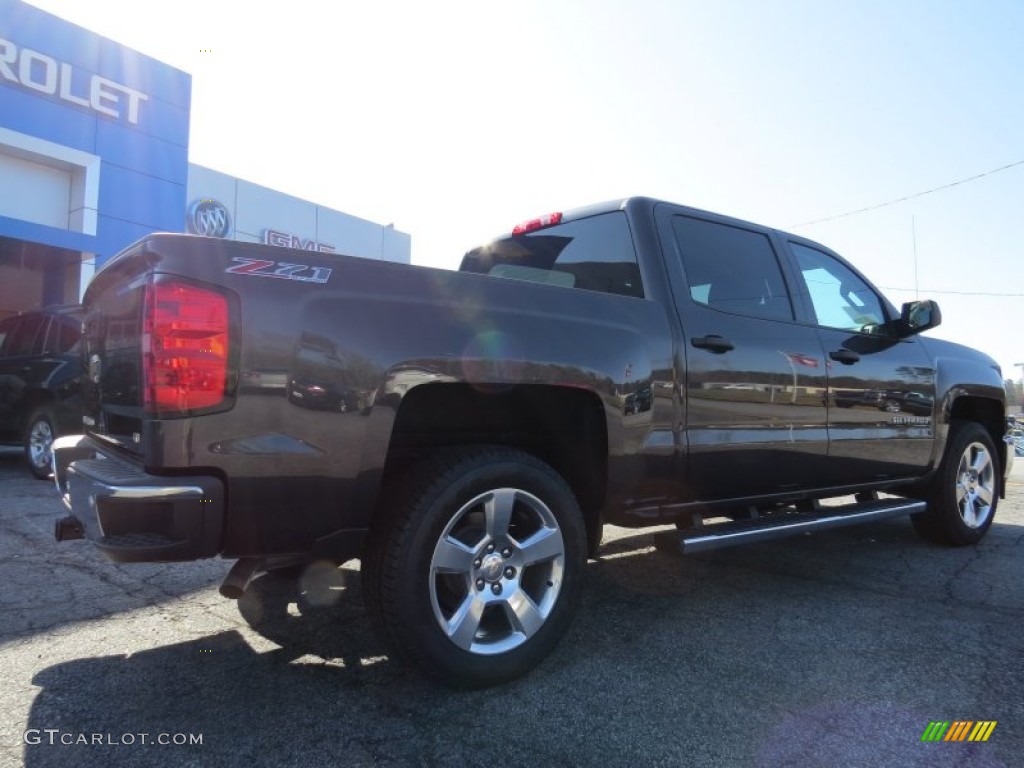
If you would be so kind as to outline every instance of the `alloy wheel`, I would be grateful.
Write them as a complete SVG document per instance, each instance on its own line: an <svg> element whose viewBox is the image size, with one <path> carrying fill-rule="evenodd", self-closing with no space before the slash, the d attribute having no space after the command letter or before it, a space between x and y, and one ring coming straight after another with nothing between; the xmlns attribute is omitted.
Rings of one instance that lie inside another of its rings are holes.
<svg viewBox="0 0 1024 768"><path fill-rule="evenodd" d="M986 447L978 442L971 442L966 448L960 459L956 475L956 498L960 516L969 528L975 529L983 525L990 517L996 492L995 469L992 457Z"/></svg>
<svg viewBox="0 0 1024 768"><path fill-rule="evenodd" d="M562 585L565 565L565 545L555 515L543 501L528 492L512 488L500 488L476 496L459 509L445 528L436 545L430 563L430 598L434 616L444 633L457 647L475 654L490 655L504 653L525 643L542 627L556 605Z"/></svg>

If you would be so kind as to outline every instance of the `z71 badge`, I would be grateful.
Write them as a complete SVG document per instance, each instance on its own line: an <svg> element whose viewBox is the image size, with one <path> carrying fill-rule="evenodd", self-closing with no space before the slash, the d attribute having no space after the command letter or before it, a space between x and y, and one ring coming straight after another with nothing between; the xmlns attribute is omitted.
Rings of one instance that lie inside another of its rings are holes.
<svg viewBox="0 0 1024 768"><path fill-rule="evenodd" d="M235 266L227 267L226 273L250 275L271 278L323 284L327 283L330 278L332 272L331 268L313 266L242 257L232 257Z"/></svg>

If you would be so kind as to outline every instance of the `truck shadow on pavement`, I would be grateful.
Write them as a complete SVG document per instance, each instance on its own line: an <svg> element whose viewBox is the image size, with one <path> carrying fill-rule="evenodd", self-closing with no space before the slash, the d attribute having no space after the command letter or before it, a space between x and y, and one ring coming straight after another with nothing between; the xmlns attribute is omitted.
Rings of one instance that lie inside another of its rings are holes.
<svg viewBox="0 0 1024 768"><path fill-rule="evenodd" d="M329 577L315 567L298 577L268 572L253 581L238 608L258 638L235 629L139 652L73 660L40 670L31 681L40 688L28 716L24 763L28 766L106 766L114 764L291 765L363 765L484 764L497 760L509 765L575 765L575 759L556 757L557 744L527 741L512 749L487 725L507 719L511 708L535 723L525 726L552 735L543 724L574 691L571 658L581 649L569 639L542 667L524 680L486 691L455 691L444 687L387 658L364 611L358 571L341 569ZM172 744L153 743L162 736ZM202 743L188 743L199 733Z"/></svg>
<svg viewBox="0 0 1024 768"><path fill-rule="evenodd" d="M390 660L368 624L356 569L315 565L298 576L267 573L255 579L238 607L249 629L230 629L144 651L71 660L41 669L31 682L40 689L28 714L27 766L139 764L265 765L520 765L739 764L762 766L819 764L821 739L829 738L829 764L937 765L936 754L920 751L919 734L933 715L988 692L986 707L1001 712L1021 678L1012 670L994 692L984 675L993 655L1012 645L1011 632L971 607L954 622L948 610L934 610L950 596L932 595L934 575L975 557L969 552L931 547L908 548L909 525L891 522L682 559L656 551L650 532L631 533L606 543L599 560L588 563L583 604L569 635L543 664L523 680L485 691L451 691ZM941 637L937 659L977 642L988 637L985 657L964 656L972 675L951 681L936 680L931 663L918 664L921 642ZM973 765L1002 766L991 747L970 747ZM851 722L867 728L884 721L889 729L865 741ZM1019 537L1021 528L1011 526L989 541ZM174 622L188 634L188 619L175 608ZM501 736L510 722L524 739ZM988 593L962 596L971 603Z"/></svg>
<svg viewBox="0 0 1024 768"><path fill-rule="evenodd" d="M391 662L371 629L363 607L358 571L339 570L328 580L314 566L312 575L265 573L254 580L238 606L243 618L258 634L229 630L139 652L74 660L39 671L31 682L42 689L33 702L26 727L39 743L26 743L23 761L29 766L140 764L265 765L378 765L390 752L384 745L401 738L396 726L428 704L451 694ZM172 744L153 743L162 735ZM89 743L95 733L101 735L99 743Z"/></svg>
<svg viewBox="0 0 1024 768"><path fill-rule="evenodd" d="M37 671L31 682L39 688L28 716L24 761L27 766L105 766L117 763L337 765L481 764L496 760L509 765L576 765L582 735L571 748L544 722L578 715L565 710L565 700L585 711L591 706L578 698L579 672L573 669L584 655L599 664L604 636L589 629L592 601L584 599L582 632L573 631L547 661L526 679L485 691L452 691L389 659L365 612L358 570L315 564L298 574L270 572L255 578L238 605L243 620L257 635L234 629L138 652L77 659ZM528 721L522 726L545 736L519 744L510 756L506 739L496 739L489 723L498 723L512 716ZM608 570L622 568L626 561L588 565L598 593L604 593ZM187 743L153 744L160 737ZM200 733L202 744L186 742Z"/></svg>
<svg viewBox="0 0 1024 768"><path fill-rule="evenodd" d="M346 670L362 668L364 659L380 659L386 654L370 627L364 605L359 571L345 567L339 568L327 563L314 563L298 572L268 572L254 579L238 603L239 612L249 626L265 638L280 646L279 657L290 661L309 655L337 661Z"/></svg>

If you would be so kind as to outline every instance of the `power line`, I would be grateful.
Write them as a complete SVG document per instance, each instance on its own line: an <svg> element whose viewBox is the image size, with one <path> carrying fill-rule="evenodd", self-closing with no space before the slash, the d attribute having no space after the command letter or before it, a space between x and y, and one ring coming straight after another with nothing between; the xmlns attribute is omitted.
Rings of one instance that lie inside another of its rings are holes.
<svg viewBox="0 0 1024 768"><path fill-rule="evenodd" d="M1019 166L1024 164L1024 159L973 176L923 191L874 205L823 218L808 221L798 224L791 225L787 228L791 229L830 221L878 209L917 198L979 179L1006 170Z"/></svg>
<svg viewBox="0 0 1024 768"><path fill-rule="evenodd" d="M1024 293L1002 292L965 291L951 290L940 290L920 289L920 292L926 294L978 296L1001 297L1024 297ZM900 291L913 293L918 289L912 288L892 287L880 286L881 290L892 291Z"/></svg>

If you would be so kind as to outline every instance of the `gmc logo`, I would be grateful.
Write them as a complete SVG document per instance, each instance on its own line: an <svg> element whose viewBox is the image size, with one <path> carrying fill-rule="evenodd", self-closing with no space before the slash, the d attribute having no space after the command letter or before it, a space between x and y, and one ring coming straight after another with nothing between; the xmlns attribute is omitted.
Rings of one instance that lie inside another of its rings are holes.
<svg viewBox="0 0 1024 768"><path fill-rule="evenodd" d="M318 242L312 239L304 240L299 236L271 229L264 229L264 243L269 245L329 253L334 253L336 250L334 246Z"/></svg>

